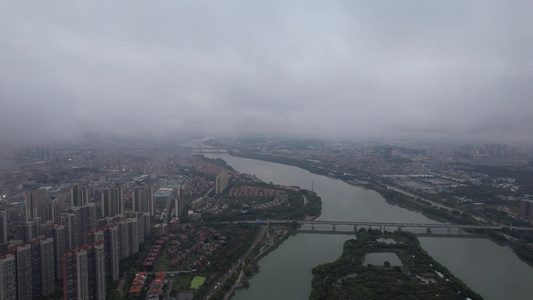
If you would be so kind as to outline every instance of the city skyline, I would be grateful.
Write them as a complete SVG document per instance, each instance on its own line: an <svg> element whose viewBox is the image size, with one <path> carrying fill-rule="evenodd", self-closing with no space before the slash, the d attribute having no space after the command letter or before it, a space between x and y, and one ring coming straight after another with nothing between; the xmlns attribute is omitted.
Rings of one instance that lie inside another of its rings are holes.
<svg viewBox="0 0 533 300"><path fill-rule="evenodd" d="M499 141L531 140L533 124L530 118L533 68L531 21L529 15L531 3L519 0L512 3L448 1L444 3L417 1L366 3L304 1L257 3L234 1L219 3L202 2L116 3L99 2L81 3L46 2L29 4L4 1L0 6L0 24L4 29L0 34L0 145L20 145L82 140L88 134L161 139L211 135L230 136L280 135L292 137L343 138L424 138Z"/></svg>
<svg viewBox="0 0 533 300"><path fill-rule="evenodd" d="M477 251L454 246L462 230L476 234L460 241L483 241L482 252L502 249L501 245L489 241L488 236L506 242L505 257L499 252L494 252L480 264L462 263L467 271L475 271L476 282L466 282L473 295L509 295L509 286L517 286L515 299L526 299L530 295L531 269L524 260L532 261L531 234L533 193L531 147L517 147L505 144L459 145L427 143L423 144L273 139L218 139L186 145L148 143L124 140L86 145L66 145L55 147L7 147L0 180L2 242L0 246L0 294L7 299L32 299L40 297L71 299L76 297L119 298L126 293L131 298L146 294L158 297L166 290L168 299L184 293L217 299L234 294L233 287L252 278L255 262L249 263L249 258L257 259L271 251L278 251L318 225L313 246L305 242L297 248L327 253L325 237L348 235L319 234L327 230L387 235L390 231L434 233L447 240L450 249L463 249L438 259L445 267L467 255L478 256ZM437 270L425 260L420 260L432 280L442 280L446 277L469 278L464 271ZM515 278L505 282L478 275L481 269L496 258L502 265L488 264L495 269L481 273ZM318 265L314 258L307 267L299 263L286 268L307 274ZM308 279L305 284L292 284L289 290L306 295L287 297L293 299L306 298ZM398 269L405 283L415 279L409 269ZM291 278L303 278L282 272L273 277L289 283ZM288 266L296 261L285 253L282 267ZM358 260L349 268L365 268L366 263ZM430 290L442 292L442 285L427 285ZM199 290L194 286L196 278L205 280ZM264 295L264 291L254 290L253 295ZM251 290L261 285L250 283ZM339 244L333 252L338 256ZM456 296L457 287L450 292Z"/></svg>

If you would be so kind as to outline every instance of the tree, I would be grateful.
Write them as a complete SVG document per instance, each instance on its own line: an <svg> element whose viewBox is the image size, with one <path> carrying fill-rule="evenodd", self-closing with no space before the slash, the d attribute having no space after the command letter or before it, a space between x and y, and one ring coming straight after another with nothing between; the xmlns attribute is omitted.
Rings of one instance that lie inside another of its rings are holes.
<svg viewBox="0 0 533 300"><path fill-rule="evenodd" d="M394 271L401 273L402 272L400 267L398 266L396 266L392 269L394 269Z"/></svg>

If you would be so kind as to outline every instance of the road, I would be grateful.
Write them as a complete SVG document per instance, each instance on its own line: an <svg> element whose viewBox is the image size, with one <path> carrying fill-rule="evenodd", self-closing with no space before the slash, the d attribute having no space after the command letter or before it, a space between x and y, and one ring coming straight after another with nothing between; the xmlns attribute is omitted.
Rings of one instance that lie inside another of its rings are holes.
<svg viewBox="0 0 533 300"><path fill-rule="evenodd" d="M392 186L386 185L387 188L394 191L401 193L414 199L419 198L430 203L434 206L445 209L450 213L454 210L460 211L462 213L467 213L471 215L475 219L480 222L482 222L488 224L493 223L480 216L473 215L472 213L466 212L463 210L459 208L453 207L454 208L432 201L427 199L413 194L398 188Z"/></svg>
<svg viewBox="0 0 533 300"><path fill-rule="evenodd" d="M217 292L220 287L224 285L228 279L230 277L236 272L239 266L245 262L245 260L262 239L266 233L267 227L266 225L262 225L260 231L250 246L244 254L240 257L238 261L234 262L227 272L217 281L211 289L206 295L203 299L209 299ZM232 294L233 291L233 286L230 290ZM225 295L227 296L229 292Z"/></svg>
<svg viewBox="0 0 533 300"><path fill-rule="evenodd" d="M232 286L228 292L225 295L223 299L224 300L229 300L232 295L234 292L237 286L240 282L242 278L244 275L244 268L242 268L238 277L236 281Z"/></svg>
<svg viewBox="0 0 533 300"><path fill-rule="evenodd" d="M167 284L166 295L165 299L169 300L173 298L170 297L170 292L171 292L173 287L173 283L174 277L171 277L168 282Z"/></svg>

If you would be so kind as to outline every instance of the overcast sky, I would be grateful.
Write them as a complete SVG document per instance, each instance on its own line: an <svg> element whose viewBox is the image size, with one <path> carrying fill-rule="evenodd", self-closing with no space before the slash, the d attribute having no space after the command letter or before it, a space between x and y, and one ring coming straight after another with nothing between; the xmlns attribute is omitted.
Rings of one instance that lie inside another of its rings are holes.
<svg viewBox="0 0 533 300"><path fill-rule="evenodd" d="M171 137L191 133L202 135L244 135L265 134L323 138L400 137L429 137L475 139L532 139L533 130L533 1L409 1L178 1L16 1L0 0L0 143L35 143L51 140L74 139L87 132L129 136Z"/></svg>

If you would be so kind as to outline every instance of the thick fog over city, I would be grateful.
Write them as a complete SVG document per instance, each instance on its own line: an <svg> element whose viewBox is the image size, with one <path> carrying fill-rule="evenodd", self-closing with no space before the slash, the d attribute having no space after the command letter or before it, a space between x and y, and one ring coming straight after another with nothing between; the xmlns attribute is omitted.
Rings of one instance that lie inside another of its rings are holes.
<svg viewBox="0 0 533 300"><path fill-rule="evenodd" d="M32 2L0 1L0 140L2 144L29 144L80 139L89 133L130 137L169 138L188 135L283 135L295 137L362 138L427 138L494 141L530 140L532 130L533 34L531 16L533 5L530 1L409 1L157 1L36 1Z"/></svg>
<svg viewBox="0 0 533 300"><path fill-rule="evenodd" d="M313 299L411 299L530 300L533 293L533 68L533 1L453 0L311 1L99 0L0 1L0 299L211 299Z"/></svg>

